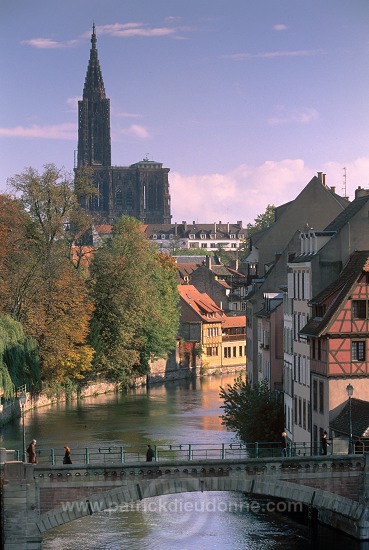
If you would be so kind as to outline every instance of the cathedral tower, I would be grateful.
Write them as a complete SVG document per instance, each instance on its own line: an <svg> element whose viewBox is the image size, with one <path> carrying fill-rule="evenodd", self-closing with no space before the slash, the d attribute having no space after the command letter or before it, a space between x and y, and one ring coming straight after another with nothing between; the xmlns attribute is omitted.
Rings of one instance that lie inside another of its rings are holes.
<svg viewBox="0 0 369 550"><path fill-rule="evenodd" d="M95 26L93 26L93 31L91 39L92 46L90 52L90 57L83 92L83 99L78 102L78 167L87 166L111 166L110 116L110 100L106 98L105 90L101 71L98 58L98 52L96 46L96 41Z"/></svg>
<svg viewBox="0 0 369 550"><path fill-rule="evenodd" d="M154 223L171 223L169 186L168 179L169 168L164 168L161 163L144 158L143 160L127 166L111 166L110 109L110 100L106 98L105 90L97 52L95 25L93 25L90 56L84 86L82 100L78 102L78 141L77 162L75 168L76 175L85 168L93 168L93 182L97 192L91 196L80 199L82 205L102 221L109 223L113 222L123 215L130 215L147 224Z"/></svg>

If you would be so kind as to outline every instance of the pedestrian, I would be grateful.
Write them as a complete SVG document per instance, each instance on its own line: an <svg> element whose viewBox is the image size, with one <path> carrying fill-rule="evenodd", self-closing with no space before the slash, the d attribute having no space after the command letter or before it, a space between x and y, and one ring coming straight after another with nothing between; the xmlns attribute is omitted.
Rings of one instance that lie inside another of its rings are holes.
<svg viewBox="0 0 369 550"><path fill-rule="evenodd" d="M70 448L68 446L64 446L65 452L63 460L63 464L72 464L71 457Z"/></svg>
<svg viewBox="0 0 369 550"><path fill-rule="evenodd" d="M327 448L330 444L327 439L327 433L328 432L324 431L321 439L321 443L322 455L327 455Z"/></svg>
<svg viewBox="0 0 369 550"><path fill-rule="evenodd" d="M146 455L146 461L151 462L153 460L154 456L154 452L151 446L152 445L148 445L148 447Z"/></svg>
<svg viewBox="0 0 369 550"><path fill-rule="evenodd" d="M38 463L37 459L35 446L37 442L34 438L29 445L27 449L28 457L28 462L33 464L37 464Z"/></svg>
<svg viewBox="0 0 369 550"><path fill-rule="evenodd" d="M287 435L285 431L283 431L281 435L281 455L282 457L286 457L287 455Z"/></svg>

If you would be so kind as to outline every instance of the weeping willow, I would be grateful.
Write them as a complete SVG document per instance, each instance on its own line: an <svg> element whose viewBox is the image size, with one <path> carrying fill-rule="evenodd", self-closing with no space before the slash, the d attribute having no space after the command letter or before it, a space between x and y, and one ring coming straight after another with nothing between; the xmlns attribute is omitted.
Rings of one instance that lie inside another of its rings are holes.
<svg viewBox="0 0 369 550"><path fill-rule="evenodd" d="M21 323L12 319L9 315L0 316L0 389L6 399L13 397L15 388L26 384L28 389L33 390L38 389L40 385L40 368L37 344L35 340L25 335Z"/></svg>

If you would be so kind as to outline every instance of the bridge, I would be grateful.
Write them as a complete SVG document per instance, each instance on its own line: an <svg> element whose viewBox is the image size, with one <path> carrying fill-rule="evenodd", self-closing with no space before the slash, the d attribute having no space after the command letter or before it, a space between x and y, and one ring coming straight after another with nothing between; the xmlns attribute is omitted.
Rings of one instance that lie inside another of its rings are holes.
<svg viewBox="0 0 369 550"><path fill-rule="evenodd" d="M43 464L34 465L6 459L6 450L0 450L3 548L7 550L39 550L42 546L42 537L45 532L73 520L149 498L191 492L230 491L243 493L256 501L267 499L301 504L309 514L314 513L319 521L344 532L359 540L369 540L369 454L359 455L304 456L251 458L247 457L161 460L153 462L122 462L116 459L110 463L76 464L69 465Z"/></svg>

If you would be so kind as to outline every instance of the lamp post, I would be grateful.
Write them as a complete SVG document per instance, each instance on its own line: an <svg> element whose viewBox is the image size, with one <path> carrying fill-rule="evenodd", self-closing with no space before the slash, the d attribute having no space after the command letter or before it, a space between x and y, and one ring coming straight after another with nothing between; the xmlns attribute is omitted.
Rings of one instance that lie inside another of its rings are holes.
<svg viewBox="0 0 369 550"><path fill-rule="evenodd" d="M349 440L349 448L348 450L349 454L353 454L353 448L352 427L352 415L351 402L351 398L353 394L353 386L349 383L346 388L347 393L349 400L349 431L350 435Z"/></svg>
<svg viewBox="0 0 369 550"><path fill-rule="evenodd" d="M25 413L25 405L27 400L27 396L25 392L22 392L19 396L19 401L21 409L22 419L23 439L23 462L27 462L26 457L26 452L25 433L25 423L24 419Z"/></svg>

